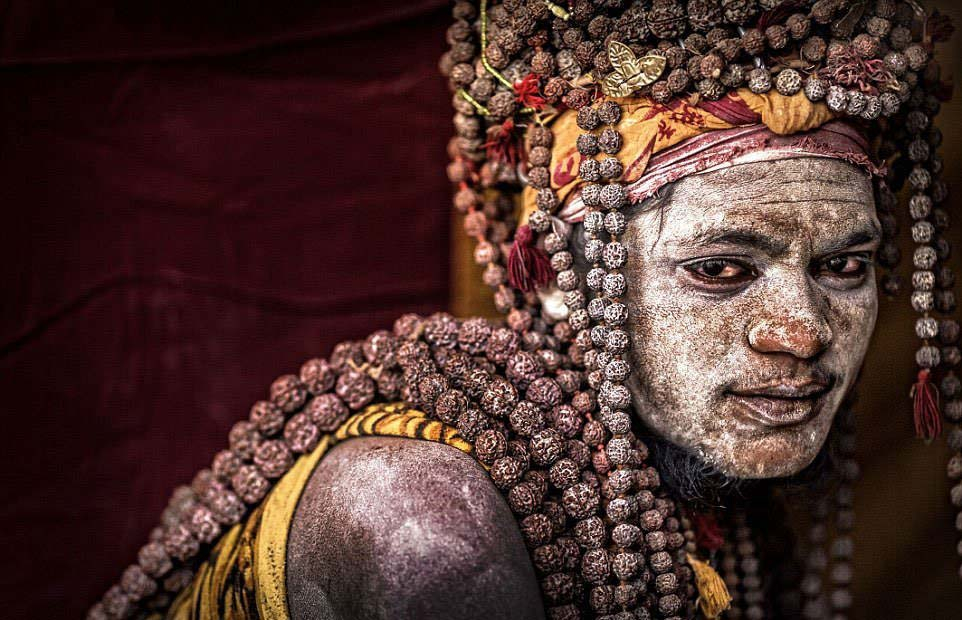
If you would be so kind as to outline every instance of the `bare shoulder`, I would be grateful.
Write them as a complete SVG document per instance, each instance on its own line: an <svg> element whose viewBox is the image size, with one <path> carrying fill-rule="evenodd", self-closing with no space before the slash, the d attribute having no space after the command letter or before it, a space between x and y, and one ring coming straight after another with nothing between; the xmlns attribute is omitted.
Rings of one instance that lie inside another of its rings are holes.
<svg viewBox="0 0 962 620"><path fill-rule="evenodd" d="M484 618L527 619L544 617L537 581L518 527L502 496L476 461L453 447L430 442L397 438L370 437L353 439L336 446L318 465L303 493L292 524L287 553L287 589L292 618Z"/></svg>

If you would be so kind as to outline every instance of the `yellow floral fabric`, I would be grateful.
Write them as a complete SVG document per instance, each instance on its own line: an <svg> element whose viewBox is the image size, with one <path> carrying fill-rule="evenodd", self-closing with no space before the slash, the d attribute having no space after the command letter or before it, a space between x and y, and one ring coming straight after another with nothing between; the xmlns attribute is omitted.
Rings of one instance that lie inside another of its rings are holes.
<svg viewBox="0 0 962 620"><path fill-rule="evenodd" d="M622 179L629 184L643 177L652 156L691 138L708 132L759 123L764 124L775 134L788 135L813 130L834 119L836 115L822 102L812 102L802 92L792 96L784 96L775 91L763 94L756 94L744 87L728 94L719 102L700 102L680 98L664 105L646 97L629 97L612 99L621 105L622 118L617 127L623 139L623 145L617 156L626 168ZM583 156L576 150L577 137L584 131L577 126L577 111L567 110L558 116L551 125L554 135L550 172L551 184L561 204L580 186L578 172ZM522 221L535 209L536 190L527 186L524 191ZM712 112L722 109L739 111L738 118L723 114L724 119Z"/></svg>

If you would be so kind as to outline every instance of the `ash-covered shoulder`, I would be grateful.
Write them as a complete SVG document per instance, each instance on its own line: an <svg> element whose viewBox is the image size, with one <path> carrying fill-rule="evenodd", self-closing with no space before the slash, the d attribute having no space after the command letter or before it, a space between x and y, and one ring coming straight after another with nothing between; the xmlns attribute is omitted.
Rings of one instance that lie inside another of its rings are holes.
<svg viewBox="0 0 962 620"><path fill-rule="evenodd" d="M447 445L403 438L369 437L352 439L336 446L319 464L304 491L292 523L287 552L287 588L291 618L493 618L524 619L545 617L538 584L514 516L482 467L470 456Z"/></svg>

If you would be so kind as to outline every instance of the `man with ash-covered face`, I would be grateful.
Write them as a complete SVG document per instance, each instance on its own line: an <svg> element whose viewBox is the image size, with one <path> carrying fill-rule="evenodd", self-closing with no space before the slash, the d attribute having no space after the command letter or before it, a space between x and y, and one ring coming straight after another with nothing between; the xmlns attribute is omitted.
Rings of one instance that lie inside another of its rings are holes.
<svg viewBox="0 0 962 620"><path fill-rule="evenodd" d="M690 493L719 492L720 478L749 479L793 476L810 464L822 448L840 405L858 375L876 320L877 294L872 261L881 236L870 175L848 162L822 157L793 157L772 161L747 163L682 178L625 212L627 219L623 242L629 246L627 304L632 345L631 391L637 414L648 431L662 440L662 473ZM502 617L539 617L539 593L526 559L516 555L514 521L499 505L497 493L469 458L431 446L374 438L338 446L318 467L291 540L306 556L294 555L292 568L311 575L342 574L344 587L375 566L362 563L343 573L344 563L327 559L358 531L339 525L364 515L365 526L387 537L402 520L401 516L372 518L360 506L378 507L386 497L404 498L402 511L408 516L438 502L453 508L472 498L465 509L445 510L435 519L421 511L419 527L445 533L431 543L399 544L387 556L398 588L430 588L445 571L456 570L464 579L454 595L447 579L438 607L460 595L479 605L478 617L492 613ZM307 610L317 610L307 590L292 583L291 594ZM578 224L573 249L584 268L584 231ZM448 550L453 540L476 552L452 558ZM365 591L368 597L387 605L382 585ZM437 568L425 571L414 567L428 554ZM421 502L412 499L426 483L432 491ZM350 479L351 494L336 491ZM440 470L423 464L440 460L445 464ZM447 491L456 479L461 492Z"/></svg>
<svg viewBox="0 0 962 620"><path fill-rule="evenodd" d="M740 478L765 478L795 474L813 460L826 438L836 412L856 378L875 324L878 302L872 261L881 237L869 175L849 164L831 159L796 158L773 162L747 164L678 181L665 198L630 217L625 240L633 248L627 270L634 373L631 385L637 413L651 431L692 452L727 475Z"/></svg>

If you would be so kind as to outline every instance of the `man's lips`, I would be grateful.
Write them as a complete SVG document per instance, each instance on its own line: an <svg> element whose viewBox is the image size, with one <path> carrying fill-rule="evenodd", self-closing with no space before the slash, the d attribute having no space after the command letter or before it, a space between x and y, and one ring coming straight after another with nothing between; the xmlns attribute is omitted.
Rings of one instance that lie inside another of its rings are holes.
<svg viewBox="0 0 962 620"><path fill-rule="evenodd" d="M728 390L727 395L732 399L740 413L755 422L770 427L782 427L802 424L815 416L820 408L819 399L830 391L832 385L818 381L801 381L799 382L784 382L748 388Z"/></svg>

